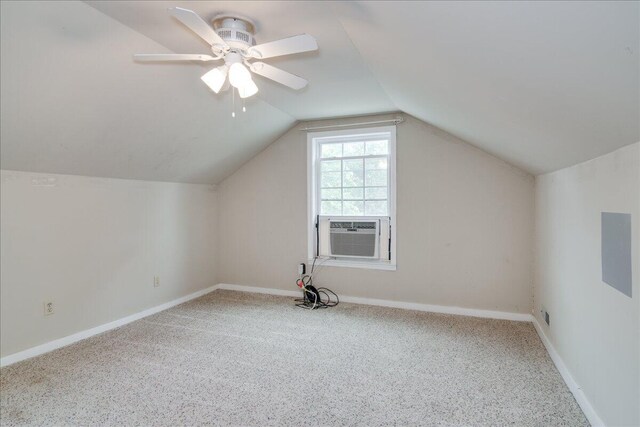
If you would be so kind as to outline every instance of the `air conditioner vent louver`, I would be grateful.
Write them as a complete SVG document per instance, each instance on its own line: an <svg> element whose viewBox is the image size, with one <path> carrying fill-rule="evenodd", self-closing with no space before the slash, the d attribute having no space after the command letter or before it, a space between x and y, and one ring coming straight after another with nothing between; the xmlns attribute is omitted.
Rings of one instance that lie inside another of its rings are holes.
<svg viewBox="0 0 640 427"><path fill-rule="evenodd" d="M370 221L335 221L329 220L329 243L331 256L344 257L369 258L378 258L378 220Z"/></svg>
<svg viewBox="0 0 640 427"><path fill-rule="evenodd" d="M377 223L374 221L361 222L343 221L340 222L332 221L330 227L333 229L376 229Z"/></svg>
<svg viewBox="0 0 640 427"><path fill-rule="evenodd" d="M375 229L376 227L376 223L374 222L354 222L353 228L364 229Z"/></svg>
<svg viewBox="0 0 640 427"><path fill-rule="evenodd" d="M353 228L353 222L336 222L332 221L329 226L333 229L352 228Z"/></svg>

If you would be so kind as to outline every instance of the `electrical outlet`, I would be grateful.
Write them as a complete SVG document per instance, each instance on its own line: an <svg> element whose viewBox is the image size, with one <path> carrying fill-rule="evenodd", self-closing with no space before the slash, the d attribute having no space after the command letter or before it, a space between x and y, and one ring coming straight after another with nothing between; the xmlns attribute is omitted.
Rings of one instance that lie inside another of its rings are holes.
<svg viewBox="0 0 640 427"><path fill-rule="evenodd" d="M160 280L159 276L154 276L154 287L159 287L160 285Z"/></svg>
<svg viewBox="0 0 640 427"><path fill-rule="evenodd" d="M44 314L45 316L54 314L54 307L53 302L45 302L44 305Z"/></svg>
<svg viewBox="0 0 640 427"><path fill-rule="evenodd" d="M547 310L544 306L541 306L540 312L542 318L549 327L550 325L550 316Z"/></svg>

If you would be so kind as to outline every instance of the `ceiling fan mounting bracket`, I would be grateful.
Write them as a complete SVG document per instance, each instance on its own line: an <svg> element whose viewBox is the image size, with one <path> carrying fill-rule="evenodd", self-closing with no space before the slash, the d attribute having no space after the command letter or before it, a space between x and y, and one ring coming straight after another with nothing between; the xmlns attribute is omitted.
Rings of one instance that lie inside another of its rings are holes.
<svg viewBox="0 0 640 427"><path fill-rule="evenodd" d="M211 21L213 27L216 31L220 28L234 28L242 30L251 33L252 35L255 34L256 26L254 21L247 17L235 14L219 14L214 17Z"/></svg>
<svg viewBox="0 0 640 427"><path fill-rule="evenodd" d="M229 14L222 14L213 18L212 25L217 34L231 47L244 50L256 44L254 36L255 30L255 25L253 21L248 18Z"/></svg>

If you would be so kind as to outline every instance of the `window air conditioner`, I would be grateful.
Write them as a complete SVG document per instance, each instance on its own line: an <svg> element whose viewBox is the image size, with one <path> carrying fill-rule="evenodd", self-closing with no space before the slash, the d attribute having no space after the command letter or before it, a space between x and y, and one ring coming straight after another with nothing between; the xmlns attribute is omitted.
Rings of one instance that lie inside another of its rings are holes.
<svg viewBox="0 0 640 427"><path fill-rule="evenodd" d="M365 258L374 259L379 258L378 250L379 232L378 232L379 220L368 221L364 220L357 221L329 220L329 255L335 257Z"/></svg>
<svg viewBox="0 0 640 427"><path fill-rule="evenodd" d="M318 216L317 231L317 255L324 257L369 260L383 260L387 261L390 259L389 244L390 230L388 217L340 217Z"/></svg>

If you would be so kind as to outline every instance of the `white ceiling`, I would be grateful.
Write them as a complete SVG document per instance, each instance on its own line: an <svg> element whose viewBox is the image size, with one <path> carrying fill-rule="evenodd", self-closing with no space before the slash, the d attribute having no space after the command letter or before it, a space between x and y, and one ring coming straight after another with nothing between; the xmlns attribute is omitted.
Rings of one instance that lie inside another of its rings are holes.
<svg viewBox="0 0 640 427"><path fill-rule="evenodd" d="M437 126L532 173L541 173L578 163L640 140L640 10L638 2L225 2L90 1L92 2L1 2L2 168L11 169L184 182L217 183L299 120L401 110ZM212 65L134 64L132 53L209 53L206 44L166 13L166 8L177 5L194 10L207 20L221 12L236 12L256 20L258 43L305 32L317 37L320 51L269 60L272 64L309 79L310 85L298 93L256 76L260 92L236 119L230 119L230 96L213 95L198 78Z"/></svg>

